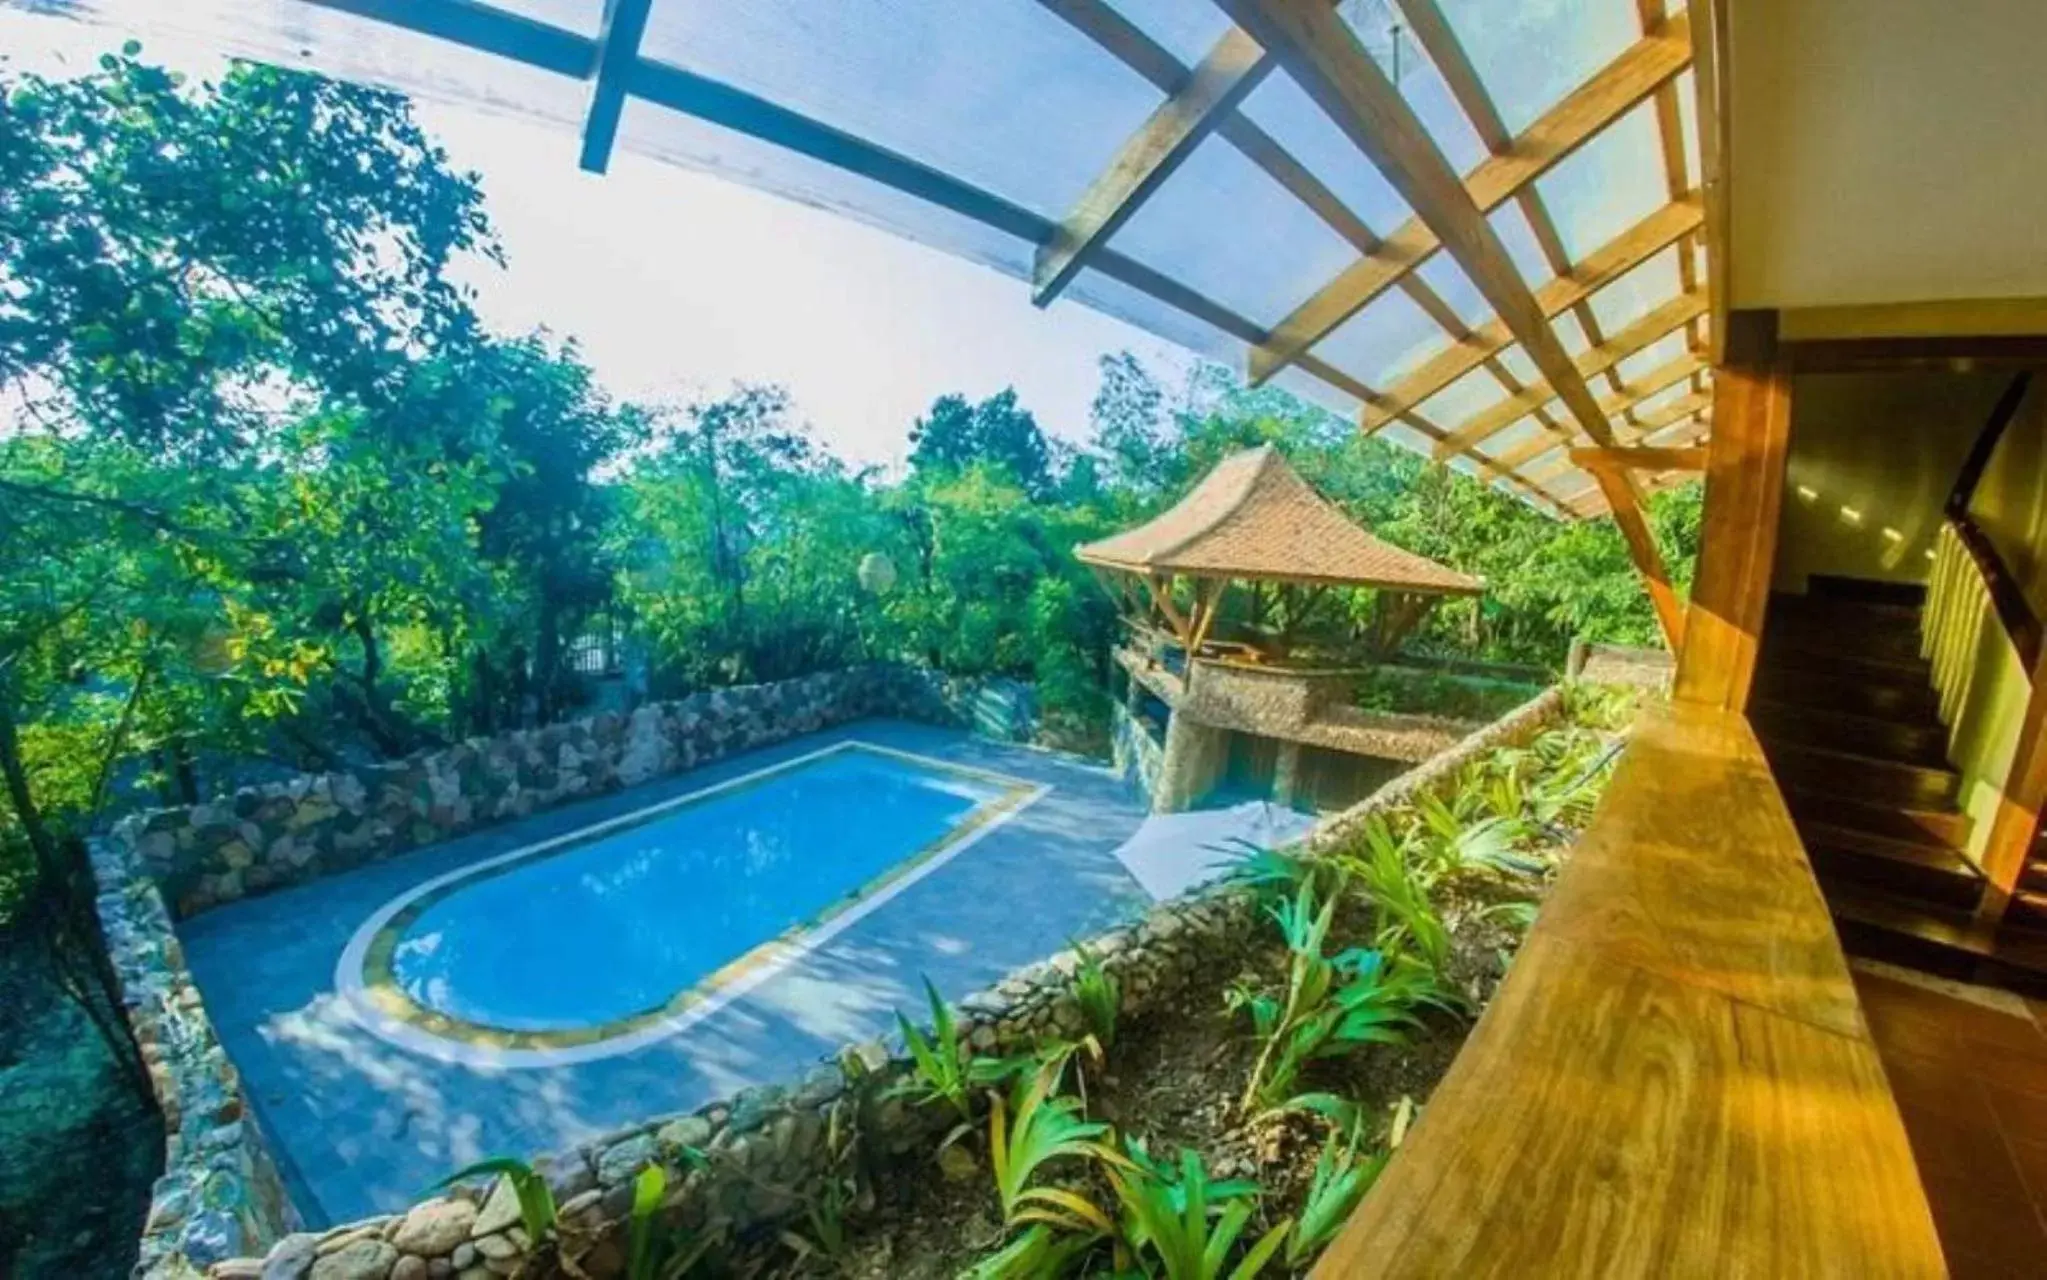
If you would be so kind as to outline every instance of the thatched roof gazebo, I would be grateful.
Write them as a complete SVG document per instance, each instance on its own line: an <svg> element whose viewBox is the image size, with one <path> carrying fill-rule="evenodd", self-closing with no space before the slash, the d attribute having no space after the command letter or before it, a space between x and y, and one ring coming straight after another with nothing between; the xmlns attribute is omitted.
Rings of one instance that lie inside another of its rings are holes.
<svg viewBox="0 0 2047 1280"><path fill-rule="evenodd" d="M1138 624L1147 624L1155 610L1190 655L1212 647L1258 663L1285 655L1285 637L1218 644L1210 639L1226 590L1233 583L1250 587L1255 612L1268 586L1285 601L1287 617L1295 621L1332 588L1369 588L1379 593L1373 648L1389 653L1439 598L1482 593L1483 582L1374 537L1315 491L1271 445L1262 445L1224 458L1181 502L1144 524L1074 549L1077 558L1095 569ZM1185 582L1188 601L1184 608L1175 595L1175 582Z"/></svg>

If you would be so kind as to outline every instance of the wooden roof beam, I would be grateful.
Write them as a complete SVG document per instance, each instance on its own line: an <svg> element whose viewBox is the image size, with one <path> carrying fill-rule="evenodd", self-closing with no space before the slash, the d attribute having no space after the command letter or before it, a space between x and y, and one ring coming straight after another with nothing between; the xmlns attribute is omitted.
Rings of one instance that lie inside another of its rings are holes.
<svg viewBox="0 0 2047 1280"><path fill-rule="evenodd" d="M1537 290L1534 298L1546 316L1554 317L1590 297L1698 226L1703 211L1695 199L1668 204L1611 241ZM1361 427L1368 432L1378 429L1404 409L1418 405L1514 342L1513 336L1503 321L1495 319L1472 331L1471 336L1431 358L1387 390L1383 402L1367 405L1361 416Z"/></svg>
<svg viewBox="0 0 2047 1280"><path fill-rule="evenodd" d="M1510 198L1690 65L1691 45L1688 17L1679 13L1656 34L1637 43L1546 113L1513 141L1511 148L1480 163L1461 184L1468 200L1484 214ZM1434 228L1418 214L1386 237L1379 250L1355 263L1294 311L1273 332L1272 339L1252 352L1250 373L1254 382L1263 382L1421 264L1443 244ZM1246 27L1243 12L1257 7L1251 0L1217 0ZM1272 4L1273 13L1283 12L1282 5Z"/></svg>
<svg viewBox="0 0 2047 1280"><path fill-rule="evenodd" d="M1395 0L1415 36L1490 154L1501 155L1512 149L1513 139L1490 94L1436 0ZM1514 196L1550 269L1560 278L1571 273L1571 259L1538 188L1530 183ZM1596 314L1582 296L1568 307L1593 346L1605 340ZM1609 369L1607 376L1619 390L1617 373ZM1682 194L1681 189L1671 193L1673 201ZM1659 101L1669 85L1658 90ZM1510 392L1519 390L1519 386L1508 386Z"/></svg>
<svg viewBox="0 0 2047 1280"><path fill-rule="evenodd" d="M1574 448L1569 451L1569 459L1573 465L1586 470L1602 468L1655 471L1703 471L1707 458L1707 449L1697 446L1673 447L1634 446L1608 449L1596 448Z"/></svg>
<svg viewBox="0 0 2047 1280"><path fill-rule="evenodd" d="M606 0L599 34L594 87L586 116L579 154L579 167L588 172L605 173L613 150L631 75L639 59L639 52L652 0Z"/></svg>
<svg viewBox="0 0 2047 1280"><path fill-rule="evenodd" d="M1473 282L1586 433L1602 446L1614 443L1611 427L1486 217L1478 197L1454 173L1413 111L1347 25L1319 0L1218 0L1222 7L1263 45L1393 186ZM1674 651L1682 641L1683 613L1639 506L1637 490L1626 476L1600 478L1654 606L1665 640ZM1638 100L1668 75L1641 88Z"/></svg>
<svg viewBox="0 0 2047 1280"><path fill-rule="evenodd" d="M1044 308L1076 277L1095 251L1128 220L1198 146L1269 73L1274 63L1242 30L1228 31L1184 80L1128 140L1055 231L1052 239L1037 249L1033 269L1032 302Z"/></svg>
<svg viewBox="0 0 2047 1280"><path fill-rule="evenodd" d="M1571 363L1579 385L1678 329L1706 310L1707 301L1702 294L1691 294L1667 302L1602 344L1581 354ZM1533 385L1522 396L1512 397L1477 414L1456 429L1450 438L1439 444L1435 453L1439 459L1465 452L1511 426L1558 395L1549 382Z"/></svg>
<svg viewBox="0 0 2047 1280"><path fill-rule="evenodd" d="M1696 353L1688 353L1653 370L1635 381L1623 383L1623 392L1602 398L1601 404L1611 418L1633 412L1638 405L1657 394L1697 374L1705 366ZM1495 457L1502 467L1517 468L1566 445L1567 434L1553 431L1547 436L1538 435ZM1636 423L1634 438L1639 439L1643 433ZM1626 437L1628 431L1618 433Z"/></svg>

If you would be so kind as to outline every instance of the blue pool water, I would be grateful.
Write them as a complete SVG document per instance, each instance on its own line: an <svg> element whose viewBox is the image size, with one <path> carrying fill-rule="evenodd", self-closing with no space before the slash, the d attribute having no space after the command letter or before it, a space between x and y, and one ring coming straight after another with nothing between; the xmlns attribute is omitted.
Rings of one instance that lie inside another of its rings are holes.
<svg viewBox="0 0 2047 1280"><path fill-rule="evenodd" d="M944 840L984 805L1006 794L1000 782L856 747L823 754L737 788L708 795L629 827L532 856L463 873L435 893L403 927L391 956L391 976L410 999L428 1009L475 1024L515 1031L559 1031L597 1026L655 1009L754 948L813 918L900 863Z"/></svg>

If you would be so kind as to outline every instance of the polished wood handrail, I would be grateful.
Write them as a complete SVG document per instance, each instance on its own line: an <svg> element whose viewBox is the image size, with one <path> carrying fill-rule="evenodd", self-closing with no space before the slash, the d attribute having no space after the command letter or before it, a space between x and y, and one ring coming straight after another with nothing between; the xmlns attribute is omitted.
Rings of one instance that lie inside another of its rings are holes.
<svg viewBox="0 0 2047 1280"><path fill-rule="evenodd" d="M2013 378L1992 410L1957 474L1944 508L1945 518L1968 552L1987 588L1998 619L2030 672L2039 656L2042 639L2042 621L2017 580L1969 509L1997 447L2015 418L2029 390L2031 374L2023 371Z"/></svg>
<svg viewBox="0 0 2047 1280"><path fill-rule="evenodd" d="M1315 1271L1317 1278L1492 1276L1939 1276L1947 1273L1909 1145L1822 898L1757 740L1738 712L1679 703L1645 712L1598 810L1497 994L1384 1174Z"/></svg>
<svg viewBox="0 0 2047 1280"><path fill-rule="evenodd" d="M2021 373L2015 376L1997 402L1958 472L1946 503L1945 514L1952 519L1967 519L1970 505L1997 445L2015 418L2029 388L2031 373Z"/></svg>

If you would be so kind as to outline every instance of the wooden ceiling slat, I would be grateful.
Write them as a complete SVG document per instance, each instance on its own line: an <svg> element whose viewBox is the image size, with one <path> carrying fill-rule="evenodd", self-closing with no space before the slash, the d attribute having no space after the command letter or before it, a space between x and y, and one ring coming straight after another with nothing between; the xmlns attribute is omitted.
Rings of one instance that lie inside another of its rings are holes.
<svg viewBox="0 0 2047 1280"><path fill-rule="evenodd" d="M1241 27L1250 31L1406 201L1486 299L1584 431L1599 445L1613 444L1611 426L1489 222L1475 192L1459 179L1411 108L1343 21L1317 0L1217 0ZM1623 475L1600 477L1668 643L1674 650L1682 641L1683 612L1642 513L1633 481Z"/></svg>
<svg viewBox="0 0 2047 1280"><path fill-rule="evenodd" d="M1704 295L1695 293L1671 300L1599 346L1580 354L1572 363L1579 385L1683 326L1707 309ZM1436 454L1439 459L1470 449L1517 422L1558 394L1548 382L1531 387L1522 397L1512 397L1473 416L1454 431L1450 439L1439 445Z"/></svg>
<svg viewBox="0 0 2047 1280"><path fill-rule="evenodd" d="M1600 248L1574 267L1567 263L1564 272L1535 291L1535 300L1546 316L1557 316L1597 292L1698 226L1703 213L1696 199L1669 204ZM1369 432L1386 423L1399 408L1416 406L1478 366L1484 358L1514 344L1513 334L1497 318L1473 330L1471 337L1431 358L1387 390L1385 403L1369 405L1361 415L1361 426Z"/></svg>
<svg viewBox="0 0 2047 1280"><path fill-rule="evenodd" d="M1034 260L1032 302L1045 307L1071 282L1098 248L1124 224L1237 105L1268 75L1274 64L1248 35L1232 28L1129 139L1056 230L1052 239L1038 248Z"/></svg>
<svg viewBox="0 0 2047 1280"><path fill-rule="evenodd" d="M1460 185L1481 214L1491 210L1543 174L1683 70L1692 60L1688 21L1682 13L1670 20L1660 32L1637 43L1515 138L1509 151L1488 157ZM1385 238L1381 248L1344 271L1277 326L1270 341L1252 353L1252 380L1260 382L1293 360L1422 263L1443 245L1424 219L1417 215ZM1218 0L1227 11L1248 7L1245 0Z"/></svg>

